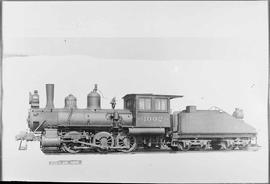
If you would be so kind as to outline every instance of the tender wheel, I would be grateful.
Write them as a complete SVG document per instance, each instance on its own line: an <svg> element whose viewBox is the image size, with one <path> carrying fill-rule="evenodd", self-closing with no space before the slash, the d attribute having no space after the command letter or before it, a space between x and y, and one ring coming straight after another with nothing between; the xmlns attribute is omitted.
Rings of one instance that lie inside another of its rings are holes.
<svg viewBox="0 0 270 184"><path fill-rule="evenodd" d="M247 143L246 145L243 145L237 147L241 150L246 150L248 147Z"/></svg>
<svg viewBox="0 0 270 184"><path fill-rule="evenodd" d="M174 151L178 151L179 150L178 147L170 146L170 148Z"/></svg>
<svg viewBox="0 0 270 184"><path fill-rule="evenodd" d="M170 146L170 148L174 151L186 151L190 150L191 146L192 145L187 145L183 146L185 145L181 142L176 145L178 146Z"/></svg>
<svg viewBox="0 0 270 184"><path fill-rule="evenodd" d="M122 147L124 148L120 148L119 151L126 152L130 152L135 150L137 145L137 142L135 137L133 136L122 134L118 134L116 138L116 146L118 147Z"/></svg>
<svg viewBox="0 0 270 184"><path fill-rule="evenodd" d="M211 145L212 149L215 150L232 150L233 149L233 145L232 144L228 144L226 141L222 141L220 142L212 142Z"/></svg>
<svg viewBox="0 0 270 184"><path fill-rule="evenodd" d="M221 150L223 146L219 143L221 142L213 141L212 140L211 145L212 149L215 150Z"/></svg>
<svg viewBox="0 0 270 184"><path fill-rule="evenodd" d="M208 149L207 145L202 145L204 146L201 146L200 150L205 151Z"/></svg>
<svg viewBox="0 0 270 184"><path fill-rule="evenodd" d="M178 148L179 146L179 150L183 151L187 151L190 150L191 146L190 144L186 144L185 147L183 143L179 143Z"/></svg>
<svg viewBox="0 0 270 184"><path fill-rule="evenodd" d="M227 143L225 142L220 142L220 150L227 150L228 148Z"/></svg>
<svg viewBox="0 0 270 184"><path fill-rule="evenodd" d="M97 147L97 151L102 152L106 152L109 148L114 146L114 139L112 135L110 133L106 132L98 132L98 133L94 135L94 139L93 140L94 144L95 144L102 147L98 148Z"/></svg>
<svg viewBox="0 0 270 184"><path fill-rule="evenodd" d="M199 150L203 151L207 151L208 150L210 146L209 142L205 143L207 144L201 145L201 149Z"/></svg>
<svg viewBox="0 0 270 184"><path fill-rule="evenodd" d="M233 150L234 148L235 147L231 144L227 145L229 144L226 144L226 150Z"/></svg>

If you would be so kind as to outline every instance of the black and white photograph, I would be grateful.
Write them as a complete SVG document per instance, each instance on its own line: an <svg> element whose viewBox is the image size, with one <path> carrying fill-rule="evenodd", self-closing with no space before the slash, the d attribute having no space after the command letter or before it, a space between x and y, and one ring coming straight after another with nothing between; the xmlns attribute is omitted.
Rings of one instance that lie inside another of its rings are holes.
<svg viewBox="0 0 270 184"><path fill-rule="evenodd" d="M269 60L268 1L39 1L2 1L2 8L2 142L2 181L82 182L159 183L267 183L269 179L268 90Z"/></svg>

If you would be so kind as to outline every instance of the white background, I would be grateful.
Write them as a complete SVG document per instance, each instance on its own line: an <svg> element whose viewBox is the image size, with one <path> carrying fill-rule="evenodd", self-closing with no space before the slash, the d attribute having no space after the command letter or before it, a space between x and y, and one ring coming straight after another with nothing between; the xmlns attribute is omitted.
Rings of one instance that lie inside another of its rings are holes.
<svg viewBox="0 0 270 184"><path fill-rule="evenodd" d="M268 178L267 84L268 61L267 2L64 2L37 3L31 2L3 2L3 30L4 44L3 79L4 86L3 119L4 132L3 141L3 180L52 181L156 182L266 182ZM184 98L172 100L172 111L181 110L187 105L197 105L199 109L206 109L216 105L231 114L236 106L244 109L245 121L258 130L258 142L261 147L260 151L232 152L147 153L129 154L112 154L44 155L39 149L39 143L30 143L27 151L18 151L14 135L27 128L28 91L39 90L41 106L45 106L45 83L55 83L55 107L64 107L64 97L71 93L77 97L78 107L86 107L86 96L92 90L95 83L99 84L99 89L103 92L102 107L110 109L109 102L112 97L116 96L118 100L117 108L123 108L121 97L128 93L184 94ZM81 165L50 166L48 161L83 160Z"/></svg>

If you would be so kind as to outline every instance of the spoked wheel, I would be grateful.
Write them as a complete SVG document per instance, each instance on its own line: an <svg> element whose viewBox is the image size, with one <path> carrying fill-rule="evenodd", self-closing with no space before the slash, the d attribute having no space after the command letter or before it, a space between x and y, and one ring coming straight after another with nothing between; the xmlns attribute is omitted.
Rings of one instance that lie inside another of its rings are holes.
<svg viewBox="0 0 270 184"><path fill-rule="evenodd" d="M202 145L200 149L200 150L205 151L207 151L209 149L210 145L211 144L207 143L203 145Z"/></svg>
<svg viewBox="0 0 270 184"><path fill-rule="evenodd" d="M220 142L220 150L227 150L228 148L228 146L226 142Z"/></svg>
<svg viewBox="0 0 270 184"><path fill-rule="evenodd" d="M211 146L213 150L220 150L221 148L221 146L216 144Z"/></svg>
<svg viewBox="0 0 270 184"><path fill-rule="evenodd" d="M165 140L162 140L161 145L160 143L160 148L161 150L165 150L169 148L168 145L167 145Z"/></svg>
<svg viewBox="0 0 270 184"><path fill-rule="evenodd" d="M95 145L100 146L100 148L97 148L97 151L102 152L106 152L109 148L114 146L114 139L112 135L110 133L106 132L98 132L98 133L94 135L94 139L93 141Z"/></svg>
<svg viewBox="0 0 270 184"><path fill-rule="evenodd" d="M191 146L192 145L188 145L188 144L184 146L185 145L181 142L176 145L178 146L170 146L173 151L186 151L190 150Z"/></svg>
<svg viewBox="0 0 270 184"><path fill-rule="evenodd" d="M180 148L178 149L182 151L186 151L190 150L191 146L192 145L188 144L184 145L183 143L179 143L178 148Z"/></svg>
<svg viewBox="0 0 270 184"><path fill-rule="evenodd" d="M75 149L76 144L71 142L67 143L63 143L63 149L68 152L74 154L80 152L80 150L79 149Z"/></svg>
<svg viewBox="0 0 270 184"><path fill-rule="evenodd" d="M179 147L170 146L171 150L176 151L180 150L177 148Z"/></svg>
<svg viewBox="0 0 270 184"><path fill-rule="evenodd" d="M248 148L248 144L244 145L238 146L239 150L246 150Z"/></svg>
<svg viewBox="0 0 270 184"><path fill-rule="evenodd" d="M202 148L200 145L194 145L196 146L191 146L189 150L195 151L199 151L203 149Z"/></svg>
<svg viewBox="0 0 270 184"><path fill-rule="evenodd" d="M226 150L233 150L234 148L235 147L231 144L226 144Z"/></svg>
<svg viewBox="0 0 270 184"><path fill-rule="evenodd" d="M213 150L232 150L233 149L233 145L229 144L225 141L220 141L222 142L215 142L211 143L211 146Z"/></svg>
<svg viewBox="0 0 270 184"><path fill-rule="evenodd" d="M205 145L201 146L200 150L202 151L206 151L208 147L206 146L208 145Z"/></svg>
<svg viewBox="0 0 270 184"><path fill-rule="evenodd" d="M221 142L216 142L218 141L213 142L212 140L211 145L212 149L215 150L221 150L223 146L222 147Z"/></svg>
<svg viewBox="0 0 270 184"><path fill-rule="evenodd" d="M67 141L68 142L64 142L62 146L62 149L67 152L74 154L79 152L82 150L78 149L75 149L76 146L82 146L78 143L74 143L73 141L79 140L81 137L81 133L80 133L76 131L69 131L71 132L67 132L63 137L63 139Z"/></svg>
<svg viewBox="0 0 270 184"><path fill-rule="evenodd" d="M128 135L124 134L118 134L116 138L116 143L117 147L122 147L124 148L120 148L119 151L126 152L130 152L135 150L137 145L137 142L135 137L133 136Z"/></svg>

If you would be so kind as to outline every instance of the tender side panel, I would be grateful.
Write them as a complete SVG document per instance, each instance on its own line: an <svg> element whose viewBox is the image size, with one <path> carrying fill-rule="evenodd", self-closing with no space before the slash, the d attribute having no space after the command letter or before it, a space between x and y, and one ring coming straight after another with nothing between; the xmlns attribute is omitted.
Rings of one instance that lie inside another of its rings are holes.
<svg viewBox="0 0 270 184"><path fill-rule="evenodd" d="M186 139L186 138L191 139L201 138L205 139L210 138L208 139L215 138L251 138L256 136L256 134L250 134L246 133L236 134L231 133L221 134L189 134L191 133L187 134L182 134L174 133L173 136L173 138L177 138Z"/></svg>
<svg viewBox="0 0 270 184"><path fill-rule="evenodd" d="M244 122L243 120L237 119L224 112L215 111L201 110L197 110L196 112L188 113L180 112L179 117L178 132L182 134L237 134L256 134L256 130L251 126Z"/></svg>

